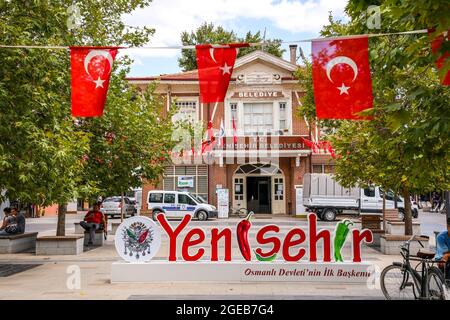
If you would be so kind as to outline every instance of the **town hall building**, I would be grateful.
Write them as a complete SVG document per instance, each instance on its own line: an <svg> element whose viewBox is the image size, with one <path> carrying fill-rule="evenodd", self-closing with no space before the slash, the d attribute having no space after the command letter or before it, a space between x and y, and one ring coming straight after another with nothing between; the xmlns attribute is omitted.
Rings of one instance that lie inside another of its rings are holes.
<svg viewBox="0 0 450 320"><path fill-rule="evenodd" d="M169 74L151 77L127 78L130 83L142 88L156 82L156 93L163 95L166 99L166 112L175 104L178 111L173 117L173 121L189 121L194 124L199 122L206 128L210 118L217 138L211 149L204 153L197 152L185 153L182 159L173 159L173 163L166 165L164 175L158 185L144 184L142 190L142 213L148 213L147 198L150 190L179 190L188 191L207 200L211 204L218 206L218 189L228 189L229 206L233 208L246 208L258 214L279 214L294 215L300 210L303 175L308 172L321 173L334 172L334 165L328 153L312 154L310 149L302 143L302 137L312 140L318 134L314 125L299 115L298 108L301 96L305 93L294 74L299 67L296 63L296 54L297 46L293 45L290 49L290 62L263 51L254 51L236 60L228 90L223 103L200 104L199 80L197 70L174 74Z"/></svg>

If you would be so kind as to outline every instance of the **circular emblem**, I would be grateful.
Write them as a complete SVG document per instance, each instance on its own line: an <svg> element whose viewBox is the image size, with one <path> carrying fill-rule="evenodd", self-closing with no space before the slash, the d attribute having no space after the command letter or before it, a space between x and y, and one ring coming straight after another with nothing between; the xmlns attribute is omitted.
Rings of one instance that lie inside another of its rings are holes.
<svg viewBox="0 0 450 320"><path fill-rule="evenodd" d="M131 217L123 221L118 228L115 235L115 246L118 253L123 259L129 262L146 262L150 261L160 248L161 242L161 234L159 228L154 221L147 217L140 216L138 217Z"/></svg>

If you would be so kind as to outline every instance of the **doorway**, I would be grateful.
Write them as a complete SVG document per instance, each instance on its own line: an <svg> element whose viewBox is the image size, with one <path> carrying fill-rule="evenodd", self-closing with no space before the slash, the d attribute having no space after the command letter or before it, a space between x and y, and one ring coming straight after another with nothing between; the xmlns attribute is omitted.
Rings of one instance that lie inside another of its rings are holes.
<svg viewBox="0 0 450 320"><path fill-rule="evenodd" d="M250 176L246 178L246 184L247 188L246 192L247 196L247 209L252 211L256 214L271 214L271 177L258 177Z"/></svg>

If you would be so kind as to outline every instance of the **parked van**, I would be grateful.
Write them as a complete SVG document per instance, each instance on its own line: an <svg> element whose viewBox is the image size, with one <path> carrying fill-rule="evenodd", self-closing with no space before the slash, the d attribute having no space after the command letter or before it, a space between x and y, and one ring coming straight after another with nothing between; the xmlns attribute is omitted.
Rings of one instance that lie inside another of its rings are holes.
<svg viewBox="0 0 450 320"><path fill-rule="evenodd" d="M329 221L333 221L337 214L341 214L344 210L357 212L360 214L382 214L383 204L383 196L384 192L381 188L376 186L363 188L358 187L348 188L343 187L329 174L314 174L306 173L303 178L304 187L303 196L303 204L307 209L307 211L315 212L321 220ZM386 191L385 196L386 201L385 204L386 209L394 209L396 204L399 214L399 219L404 220L404 202L402 197L398 195L394 201L394 195L392 191ZM418 206L411 203L412 217L418 218Z"/></svg>
<svg viewBox="0 0 450 320"><path fill-rule="evenodd" d="M210 218L217 218L218 214L216 207L207 203L205 203L203 199L187 192L173 191L152 190L148 194L147 201L149 210L152 210L152 217L156 222L156 216L159 214L164 214L169 218L181 218L188 214L194 218L198 218L199 220L204 221Z"/></svg>

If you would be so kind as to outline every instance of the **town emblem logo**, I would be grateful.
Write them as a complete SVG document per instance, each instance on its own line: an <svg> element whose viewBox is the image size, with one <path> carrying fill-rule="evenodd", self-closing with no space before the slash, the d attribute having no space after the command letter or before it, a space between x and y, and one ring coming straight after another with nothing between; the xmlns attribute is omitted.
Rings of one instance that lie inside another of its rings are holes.
<svg viewBox="0 0 450 320"><path fill-rule="evenodd" d="M125 260L129 262L147 262L151 260L154 255L158 252L161 244L161 235L158 226L150 218L139 216L141 217L132 217L125 220L123 222L117 229L115 237L115 244L118 254Z"/></svg>

